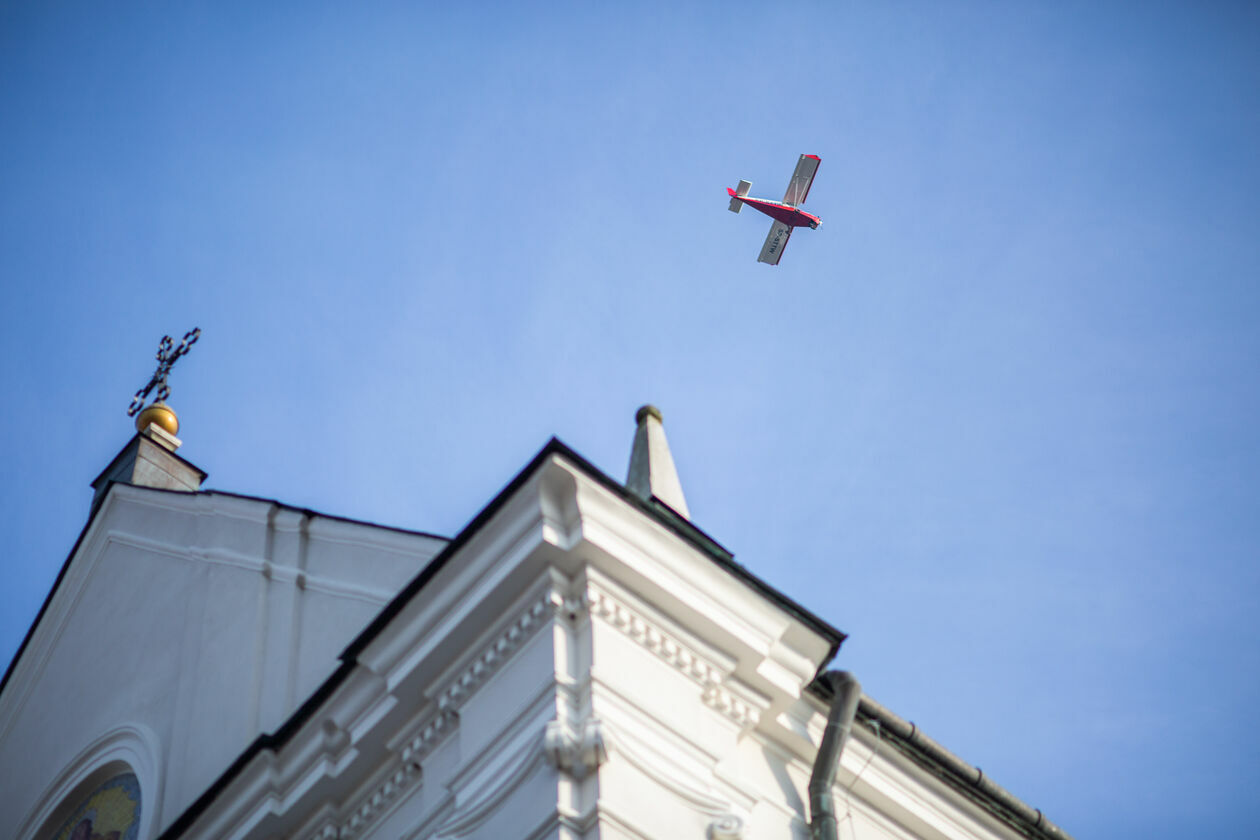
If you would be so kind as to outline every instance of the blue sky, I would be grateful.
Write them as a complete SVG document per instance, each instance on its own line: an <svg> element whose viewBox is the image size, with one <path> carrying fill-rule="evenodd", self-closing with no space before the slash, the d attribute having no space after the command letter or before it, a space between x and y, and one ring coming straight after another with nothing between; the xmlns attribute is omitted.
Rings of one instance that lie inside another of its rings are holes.
<svg viewBox="0 0 1260 840"><path fill-rule="evenodd" d="M623 477L638 404L660 405L694 519L753 571L852 635L836 663L855 671L868 691L1081 838L1250 837L1260 696L1260 633L1252 615L1260 584L1260 423L1260 10L1246 3L1010 3L548 4L544 11L452 4L82 4L11 2L0 5L0 432L0 523L8 540L0 599L0 660L15 652L86 517L90 482L129 437L128 400L151 374L157 339L199 325L205 334L171 379L186 457L210 472L208 486L404 527L454 534L554 433L615 477ZM796 234L777 269L755 262L769 220L727 213L724 188L751 179L754 195L778 198L800 152L823 158L807 208L825 223Z"/></svg>

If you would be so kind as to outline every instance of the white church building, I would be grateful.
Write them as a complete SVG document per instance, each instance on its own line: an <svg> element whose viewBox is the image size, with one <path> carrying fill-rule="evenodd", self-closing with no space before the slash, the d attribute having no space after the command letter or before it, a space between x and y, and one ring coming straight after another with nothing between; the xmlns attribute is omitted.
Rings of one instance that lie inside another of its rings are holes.
<svg viewBox="0 0 1260 840"><path fill-rule="evenodd" d="M640 409L626 484L609 477L554 438L453 538L383 527L200 486L206 474L177 455L175 415L160 404L141 414L143 427L96 481L90 515L42 609L0 684L0 837L21 840L497 840L993 840L1066 838L1055 824L865 694L851 675L827 670L845 635L749 573L691 521L656 408Z"/></svg>

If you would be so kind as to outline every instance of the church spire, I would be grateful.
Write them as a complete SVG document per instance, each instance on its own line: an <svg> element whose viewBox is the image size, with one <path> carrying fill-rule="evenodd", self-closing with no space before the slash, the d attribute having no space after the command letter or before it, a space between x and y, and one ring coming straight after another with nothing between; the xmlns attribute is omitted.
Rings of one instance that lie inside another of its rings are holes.
<svg viewBox="0 0 1260 840"><path fill-rule="evenodd" d="M685 518L689 518L689 513L678 476L665 435L660 410L653 405L643 405L636 413L636 430L626 482L627 488L636 495L646 500L654 497L667 505Z"/></svg>

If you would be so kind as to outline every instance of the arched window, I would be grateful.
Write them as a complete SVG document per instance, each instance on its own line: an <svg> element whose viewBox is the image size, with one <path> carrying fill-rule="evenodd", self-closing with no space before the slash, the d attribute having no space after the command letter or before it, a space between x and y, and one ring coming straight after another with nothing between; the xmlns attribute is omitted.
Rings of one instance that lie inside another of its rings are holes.
<svg viewBox="0 0 1260 840"><path fill-rule="evenodd" d="M47 786L19 826L16 836L20 840L152 840L157 830L155 819L161 800L162 779L156 759L161 753L161 744L154 732L143 724L127 723L113 729L97 738L81 750Z"/></svg>
<svg viewBox="0 0 1260 840"><path fill-rule="evenodd" d="M47 840L138 840L142 807L139 783L134 773L124 772L112 775L95 785L85 785L77 796L57 810L67 815L47 836Z"/></svg>

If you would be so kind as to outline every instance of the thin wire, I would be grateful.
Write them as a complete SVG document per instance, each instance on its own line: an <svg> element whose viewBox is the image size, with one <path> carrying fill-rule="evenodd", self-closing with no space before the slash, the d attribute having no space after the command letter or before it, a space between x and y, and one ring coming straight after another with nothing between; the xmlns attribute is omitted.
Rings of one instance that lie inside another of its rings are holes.
<svg viewBox="0 0 1260 840"><path fill-rule="evenodd" d="M876 747L852 781L844 789L846 812L840 822L848 821L850 825L850 833L853 840L857 840L856 821L852 812L850 795L854 787L863 775L865 771L879 754L882 743L880 724L877 719L871 722L875 732L877 741Z"/></svg>

